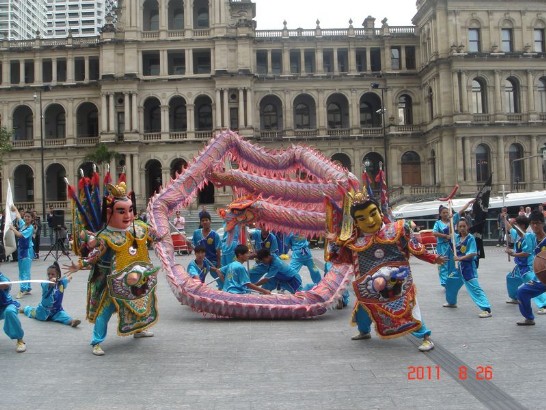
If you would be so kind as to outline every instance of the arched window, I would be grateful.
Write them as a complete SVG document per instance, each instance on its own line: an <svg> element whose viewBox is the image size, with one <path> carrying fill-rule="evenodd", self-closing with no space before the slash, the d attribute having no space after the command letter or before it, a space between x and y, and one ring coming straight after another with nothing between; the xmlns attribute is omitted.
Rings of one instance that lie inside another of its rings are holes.
<svg viewBox="0 0 546 410"><path fill-rule="evenodd" d="M398 111L399 121L400 125L409 125L413 124L412 100L410 96L405 94L400 96L398 104Z"/></svg>
<svg viewBox="0 0 546 410"><path fill-rule="evenodd" d="M476 149L475 154L476 152L476 178L477 182L486 182L490 174L490 150L488 146L484 144L480 144Z"/></svg>
<svg viewBox="0 0 546 410"><path fill-rule="evenodd" d="M56 117L55 129L56 135L55 139L56 138L62 139L65 138L65 130L66 128L65 115L64 111L59 113Z"/></svg>
<svg viewBox="0 0 546 410"><path fill-rule="evenodd" d="M272 104L268 104L264 107L263 112L263 127L267 130L278 129L278 118L277 111L276 107Z"/></svg>
<svg viewBox="0 0 546 410"><path fill-rule="evenodd" d="M519 159L523 158L523 147L519 144L515 143L510 145L509 150L509 161L511 170L511 174L512 190L519 191L519 184L524 181L523 162Z"/></svg>
<svg viewBox="0 0 546 410"><path fill-rule="evenodd" d="M197 28L201 28L200 29L209 27L209 13L208 8L199 8L197 12Z"/></svg>
<svg viewBox="0 0 546 410"><path fill-rule="evenodd" d="M338 128L342 128L342 114L341 109L339 105L335 103L330 103L327 108L327 114L328 128L333 129Z"/></svg>
<svg viewBox="0 0 546 410"><path fill-rule="evenodd" d="M159 31L159 8L157 0L146 0L142 6L143 18L143 31Z"/></svg>
<svg viewBox="0 0 546 410"><path fill-rule="evenodd" d="M373 115L373 107L369 102L365 101L361 101L360 106L360 123L361 127L372 127L380 125L378 124L374 124L374 119L377 117Z"/></svg>
<svg viewBox="0 0 546 410"><path fill-rule="evenodd" d="M487 113L486 94L486 89L482 81L478 79L474 79L472 82L472 98L471 105L472 113L476 114Z"/></svg>
<svg viewBox="0 0 546 410"><path fill-rule="evenodd" d="M538 98L537 111L541 113L546 113L546 77L542 77L539 81L538 92Z"/></svg>
<svg viewBox="0 0 546 410"><path fill-rule="evenodd" d="M521 112L520 110L519 93L519 89L518 84L516 80L512 78L508 78L505 82L504 92L505 98L505 111L508 113L517 113Z"/></svg>
<svg viewBox="0 0 546 410"><path fill-rule="evenodd" d="M296 105L295 110L295 129L310 129L310 113L309 106L305 104L301 103Z"/></svg>
<svg viewBox="0 0 546 410"><path fill-rule="evenodd" d="M210 104L204 104L198 108L198 130L211 130L212 128L212 108Z"/></svg>

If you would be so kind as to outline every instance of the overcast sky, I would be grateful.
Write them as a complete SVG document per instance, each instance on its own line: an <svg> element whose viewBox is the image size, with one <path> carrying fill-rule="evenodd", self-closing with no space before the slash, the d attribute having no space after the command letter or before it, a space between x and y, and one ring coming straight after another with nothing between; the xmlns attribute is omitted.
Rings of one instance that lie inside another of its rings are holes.
<svg viewBox="0 0 546 410"><path fill-rule="evenodd" d="M388 25L397 26L411 25L411 19L416 13L416 0L383 0L379 1L353 0L253 0L256 4L256 18L258 30L271 29L282 29L282 22L286 19L289 30L300 27L307 29L315 28L315 22L319 18L321 28L345 28L349 25L348 21L352 18L354 28L360 28L365 18L369 15L376 18L375 27L381 27L381 21L384 17L388 17Z"/></svg>

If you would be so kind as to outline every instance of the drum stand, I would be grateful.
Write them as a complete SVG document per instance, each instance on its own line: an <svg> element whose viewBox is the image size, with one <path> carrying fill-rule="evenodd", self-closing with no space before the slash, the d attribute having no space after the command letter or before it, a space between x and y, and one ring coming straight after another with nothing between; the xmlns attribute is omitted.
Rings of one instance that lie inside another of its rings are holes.
<svg viewBox="0 0 546 410"><path fill-rule="evenodd" d="M60 257L59 253L68 257L70 261L72 261L70 257L69 252L64 243L64 239L59 237L59 229L54 227L55 239L49 250L48 254L44 257L44 261L49 257L47 256L52 255L56 262Z"/></svg>

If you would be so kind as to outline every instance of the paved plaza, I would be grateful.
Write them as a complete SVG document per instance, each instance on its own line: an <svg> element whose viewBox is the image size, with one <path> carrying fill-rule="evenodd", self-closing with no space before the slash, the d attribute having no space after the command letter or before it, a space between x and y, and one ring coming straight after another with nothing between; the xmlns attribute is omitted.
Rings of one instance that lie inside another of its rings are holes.
<svg viewBox="0 0 546 410"><path fill-rule="evenodd" d="M21 315L28 352L15 353L15 343L4 334L0 337L0 356L2 365L1 402L4 409L161 409L165 408L218 409L492 409L543 408L545 376L546 317L537 316L535 327L519 327L514 324L520 317L517 306L506 304L505 275L513 266L500 248L488 247L479 271L479 279L492 304L493 318L481 319L465 290L461 289L458 309L443 309L444 293L438 282L436 267L412 258L412 264L421 310L437 348L430 353L420 353L417 349L418 342L410 336L382 341L375 335L368 341L350 341L356 330L349 325L351 308L330 311L314 319L284 321L215 319L192 311L174 298L162 272L158 290L160 319L153 329L156 337L143 339L123 338L116 335L116 320L111 320L108 337L103 346L106 356L93 357L89 343L93 326L85 321L76 329L54 323L39 322ZM87 271L79 271L67 290L64 301L65 310L74 317L84 320ZM54 260L33 262L33 279L44 279L47 266ZM17 280L17 263L4 263L0 268L10 279ZM39 284L30 295L21 300L22 305L39 303L40 297ZM178 262L186 266L191 257L181 256ZM313 250L315 258L320 259L322 251ZM58 262L69 263L64 255ZM304 281L311 281L306 271Z"/></svg>

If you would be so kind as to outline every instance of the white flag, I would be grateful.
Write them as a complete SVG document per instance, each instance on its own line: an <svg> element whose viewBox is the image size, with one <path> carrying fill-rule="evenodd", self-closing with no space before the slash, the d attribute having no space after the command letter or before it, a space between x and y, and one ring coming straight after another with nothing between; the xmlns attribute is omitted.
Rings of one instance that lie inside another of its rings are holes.
<svg viewBox="0 0 546 410"><path fill-rule="evenodd" d="M8 178L7 183L7 192L5 205L4 228L3 237L4 241L5 255L7 256L12 254L16 249L16 239L13 231L10 230L11 225L12 226L14 218L13 219L11 209L14 204L12 192L10 183Z"/></svg>

